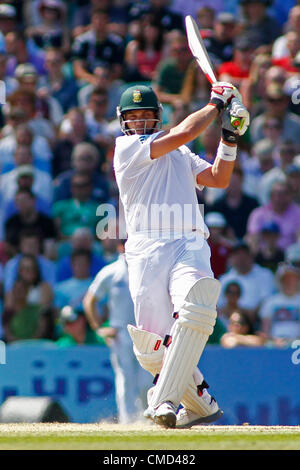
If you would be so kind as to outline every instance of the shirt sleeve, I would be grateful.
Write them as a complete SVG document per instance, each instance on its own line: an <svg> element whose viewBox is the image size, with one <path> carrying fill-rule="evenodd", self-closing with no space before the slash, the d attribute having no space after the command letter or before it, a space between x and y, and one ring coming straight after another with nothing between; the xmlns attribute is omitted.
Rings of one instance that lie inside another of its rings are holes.
<svg viewBox="0 0 300 470"><path fill-rule="evenodd" d="M101 300L105 299L108 295L110 290L112 277L112 274L108 268L110 267L108 266L100 270L93 281L88 289L89 293L92 293L97 300Z"/></svg>
<svg viewBox="0 0 300 470"><path fill-rule="evenodd" d="M211 164L199 156L190 151L190 149L186 146L181 146L179 150L190 159L191 168L194 178L196 187L201 190L205 187L204 186L198 184L196 179L198 174L202 172L208 168L212 166Z"/></svg>
<svg viewBox="0 0 300 470"><path fill-rule="evenodd" d="M151 135L140 135L124 136L116 138L116 143L114 159L114 165L115 171L125 177L130 178L135 177L142 173L147 168L155 162L155 160L151 159L151 144L155 138L160 134L156 133Z"/></svg>
<svg viewBox="0 0 300 470"><path fill-rule="evenodd" d="M272 316L272 302L273 304L272 298L268 298L270 299L266 299L262 304L260 309L258 313L258 315L260 319L264 319L271 318Z"/></svg>

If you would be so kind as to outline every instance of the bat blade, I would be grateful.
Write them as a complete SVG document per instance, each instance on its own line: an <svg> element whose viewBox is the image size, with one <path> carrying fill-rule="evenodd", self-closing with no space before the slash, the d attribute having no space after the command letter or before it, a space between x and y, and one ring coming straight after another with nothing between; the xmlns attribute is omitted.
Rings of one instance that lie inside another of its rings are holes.
<svg viewBox="0 0 300 470"><path fill-rule="evenodd" d="M185 18L185 23L187 36L189 47L193 55L197 61L200 67L211 84L217 81L211 62L202 39L197 25L195 21L192 16L188 15Z"/></svg>

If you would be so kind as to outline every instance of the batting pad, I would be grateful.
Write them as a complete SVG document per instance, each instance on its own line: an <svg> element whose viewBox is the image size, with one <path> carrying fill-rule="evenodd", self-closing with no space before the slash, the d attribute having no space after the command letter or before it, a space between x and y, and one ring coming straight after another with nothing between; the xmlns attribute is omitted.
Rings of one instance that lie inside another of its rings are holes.
<svg viewBox="0 0 300 470"><path fill-rule="evenodd" d="M164 355L163 339L159 335L143 330L137 328L132 325L128 325L127 328L133 342L133 349L138 361L143 368L149 372L154 376L159 373L161 368Z"/></svg>
<svg viewBox="0 0 300 470"><path fill-rule="evenodd" d="M209 336L212 334L217 316L216 307L217 300L220 292L220 283L215 278L205 277L195 283L189 292L178 314L171 343L167 350L161 371L152 396L150 406L155 409L163 403L170 400L177 408L184 394L198 363Z"/></svg>

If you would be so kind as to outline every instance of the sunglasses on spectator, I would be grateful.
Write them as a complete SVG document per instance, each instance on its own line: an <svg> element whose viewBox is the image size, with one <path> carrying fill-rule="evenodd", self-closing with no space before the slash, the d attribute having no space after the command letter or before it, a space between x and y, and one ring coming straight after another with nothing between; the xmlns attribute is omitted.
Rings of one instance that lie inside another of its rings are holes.
<svg viewBox="0 0 300 470"><path fill-rule="evenodd" d="M270 103L280 103L286 100L286 97L276 98L267 97L267 101Z"/></svg>
<svg viewBox="0 0 300 470"><path fill-rule="evenodd" d="M80 183L72 183L72 187L75 188L84 188L89 186L92 184L89 182L84 182Z"/></svg>

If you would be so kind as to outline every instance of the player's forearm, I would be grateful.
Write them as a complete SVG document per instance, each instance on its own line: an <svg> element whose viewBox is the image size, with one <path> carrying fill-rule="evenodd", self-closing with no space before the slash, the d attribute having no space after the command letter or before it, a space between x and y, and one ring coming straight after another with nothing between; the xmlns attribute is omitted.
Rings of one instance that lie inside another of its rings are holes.
<svg viewBox="0 0 300 470"><path fill-rule="evenodd" d="M88 322L90 326L93 330L97 330L101 325L101 323L96 301L96 299L91 293L87 292L87 293L83 300L83 304L86 317Z"/></svg>
<svg viewBox="0 0 300 470"><path fill-rule="evenodd" d="M235 159L234 161L228 161L224 160L219 157L217 157L214 162L213 166L212 167L212 174L216 182L218 188L224 188L228 187L234 167L235 163Z"/></svg>
<svg viewBox="0 0 300 470"><path fill-rule="evenodd" d="M183 145L184 145L198 137L211 123L218 115L218 111L214 106L208 105L200 110L193 113L183 120L181 123L174 127L168 132L154 140L151 144L151 158L154 159L159 158Z"/></svg>
<svg viewBox="0 0 300 470"><path fill-rule="evenodd" d="M199 136L213 121L217 117L219 113L215 106L207 105L199 110L191 114L186 118L179 124L172 129L171 129L170 133L176 135L180 135L181 139L185 141L182 145L189 142Z"/></svg>

